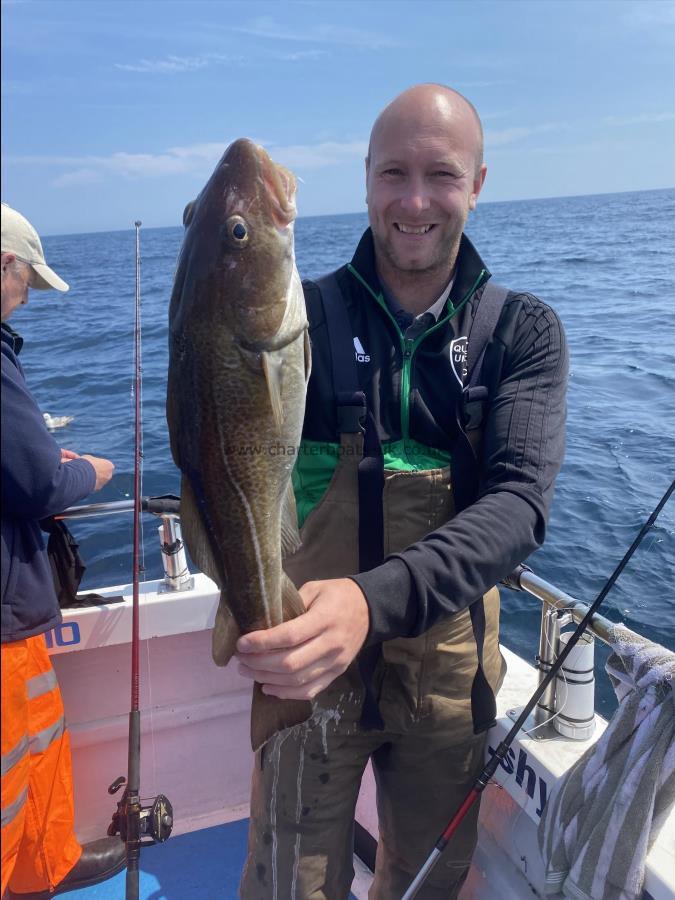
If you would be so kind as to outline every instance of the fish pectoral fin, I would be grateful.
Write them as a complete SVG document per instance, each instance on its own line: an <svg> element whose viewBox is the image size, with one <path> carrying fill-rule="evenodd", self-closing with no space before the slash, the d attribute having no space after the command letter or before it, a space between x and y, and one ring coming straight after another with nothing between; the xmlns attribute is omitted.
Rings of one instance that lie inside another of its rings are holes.
<svg viewBox="0 0 675 900"><path fill-rule="evenodd" d="M272 410L277 430L280 431L283 423L283 414L281 384L282 376L282 359L279 353L263 351L260 355Z"/></svg>
<svg viewBox="0 0 675 900"><path fill-rule="evenodd" d="M251 745L254 752L266 743L273 735L282 730L302 723L312 715L312 703L307 700L283 700L263 693L261 685L254 682L251 715Z"/></svg>
<svg viewBox="0 0 675 900"><path fill-rule="evenodd" d="M208 538L203 525L192 486L188 477L183 475L181 481L181 496L180 513L182 529L187 546L194 561L199 568L204 573L222 589L221 577L213 556Z"/></svg>
<svg viewBox="0 0 675 900"><path fill-rule="evenodd" d="M305 376L305 384L308 385L311 372L311 347L308 329L305 329L304 336L304 354Z"/></svg>
<svg viewBox="0 0 675 900"><path fill-rule="evenodd" d="M223 590L221 594L219 606L216 615L212 636L212 656L216 665L225 667L234 653L236 644L241 632L229 608Z"/></svg>
<svg viewBox="0 0 675 900"><path fill-rule="evenodd" d="M297 589L289 577L284 572L282 587L282 621L287 621L295 618L305 613L306 609L302 599Z"/></svg>
<svg viewBox="0 0 675 900"><path fill-rule="evenodd" d="M282 507L281 522L281 548L282 560L294 554L301 547L301 540L298 528L296 504L292 484L289 482Z"/></svg>

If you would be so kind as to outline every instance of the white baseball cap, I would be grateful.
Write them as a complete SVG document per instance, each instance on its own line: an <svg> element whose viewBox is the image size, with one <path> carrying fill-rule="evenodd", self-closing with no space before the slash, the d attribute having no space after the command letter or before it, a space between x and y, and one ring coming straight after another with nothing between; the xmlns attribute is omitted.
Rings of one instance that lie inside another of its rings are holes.
<svg viewBox="0 0 675 900"><path fill-rule="evenodd" d="M46 264L40 239L35 229L25 217L3 202L1 208L1 243L0 250L4 253L12 253L20 260L30 265L35 274L30 287L42 290L55 289L62 292L69 291L69 285L63 280Z"/></svg>

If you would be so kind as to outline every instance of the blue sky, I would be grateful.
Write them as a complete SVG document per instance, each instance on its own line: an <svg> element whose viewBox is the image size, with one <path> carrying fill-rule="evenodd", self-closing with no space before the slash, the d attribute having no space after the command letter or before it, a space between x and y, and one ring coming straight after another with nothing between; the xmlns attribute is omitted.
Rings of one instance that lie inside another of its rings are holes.
<svg viewBox="0 0 675 900"><path fill-rule="evenodd" d="M675 3L670 0L540 0L533 2L462 0L375 0L244 2L141 0L2 0L2 198L27 215L43 234L125 229L138 217L148 226L180 225L184 204L199 191L228 142L243 135L258 140L302 179L297 203L301 215L364 211L363 159L372 121L382 107L407 85L439 80L465 93L476 105L485 123L488 176L482 199L492 201L671 187L675 185Z"/></svg>

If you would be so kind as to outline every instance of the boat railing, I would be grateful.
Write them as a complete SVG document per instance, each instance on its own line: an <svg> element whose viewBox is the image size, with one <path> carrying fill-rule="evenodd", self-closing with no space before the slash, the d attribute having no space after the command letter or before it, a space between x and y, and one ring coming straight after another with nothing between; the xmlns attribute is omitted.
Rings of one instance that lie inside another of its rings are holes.
<svg viewBox="0 0 675 900"><path fill-rule="evenodd" d="M610 646L615 640L616 624L596 612L591 619L584 635L558 676L550 682L542 694L532 716L533 721L532 736L541 739L549 739L554 731L577 740L585 740L591 736L595 727L594 704L594 637ZM524 565L520 565L503 583L506 587L526 592L542 602L539 650L536 659L540 685L544 680L569 634L561 630L567 625L580 623L588 612L590 606L541 578ZM639 641L641 636L622 625L622 635Z"/></svg>
<svg viewBox="0 0 675 900"><path fill-rule="evenodd" d="M169 494L155 497L144 496L140 498L140 511L150 513L160 518L159 535L161 553L164 572L164 581L160 588L166 591L181 591L190 590L194 584L194 580L189 571L184 543L182 537L179 515L180 511L180 498L175 495ZM70 507L55 518L62 519L77 519L95 516L102 516L134 512L135 500L118 501L100 502Z"/></svg>
<svg viewBox="0 0 675 900"><path fill-rule="evenodd" d="M532 737L549 739L556 733L578 740L585 740L592 735L595 725L594 698L594 637L607 644L612 643L615 624L600 614L595 614L588 625L586 632L556 679L552 680L541 696L533 714ZM578 624L588 612L589 606L541 578L524 565L520 565L501 583L506 587L527 593L541 601L542 611L538 653L535 658L540 685L548 673L569 633L561 630L571 623ZM194 583L189 571L180 526L180 497L168 494L156 497L141 497L140 511L152 513L163 521L159 529L160 544L165 576L161 589L168 591L188 591ZM68 508L56 518L73 519L133 512L134 500L92 503ZM639 640L639 636L625 628L625 632Z"/></svg>

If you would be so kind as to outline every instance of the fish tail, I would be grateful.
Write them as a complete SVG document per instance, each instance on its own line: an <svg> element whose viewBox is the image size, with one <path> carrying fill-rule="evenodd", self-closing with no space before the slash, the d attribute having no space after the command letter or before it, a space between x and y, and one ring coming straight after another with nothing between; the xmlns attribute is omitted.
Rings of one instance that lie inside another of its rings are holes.
<svg viewBox="0 0 675 900"><path fill-rule="evenodd" d="M305 721L312 715L312 703L307 700L288 700L264 694L261 685L254 682L251 716L251 743L253 751L256 751L276 733Z"/></svg>

